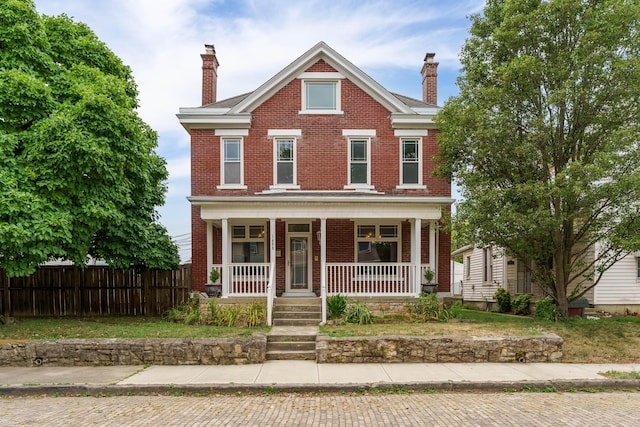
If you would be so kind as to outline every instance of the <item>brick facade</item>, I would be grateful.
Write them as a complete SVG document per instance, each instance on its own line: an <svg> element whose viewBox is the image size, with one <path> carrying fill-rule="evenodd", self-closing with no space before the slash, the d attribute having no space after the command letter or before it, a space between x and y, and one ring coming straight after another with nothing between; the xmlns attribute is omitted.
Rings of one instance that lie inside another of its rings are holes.
<svg viewBox="0 0 640 427"><path fill-rule="evenodd" d="M270 129L300 129L302 135L296 139L297 183L302 191L341 191L348 182L348 137L343 136L343 129L362 129L375 130L375 136L371 137L370 150L371 185L379 192L390 196L421 197L451 197L451 187L447 181L433 176L435 165L433 158L439 154L436 138L438 130L432 127L426 136L421 136L422 182L427 189L399 189L401 168L401 144L390 119L390 111L365 90L347 78L340 79L342 114L301 114L303 85L301 79L293 78L251 111L251 124L247 135L243 137L244 184L247 189L217 189L221 182L221 136L216 136L214 129L191 128L191 196L249 196L266 191L274 184L274 139L267 134ZM327 221L327 262L354 262L354 222L348 219L329 219ZM192 269L194 289L203 290L207 279L206 223L200 217L200 208L196 205L192 209ZM216 88L207 87L217 85L217 59L208 52L203 57L203 105L215 102ZM438 280L441 291L449 291L449 267L450 237L440 230L438 237ZM276 280L279 294L283 289L286 274L284 259L286 244L285 222L279 219L276 224L276 247L282 255L276 261ZM424 101L435 105L437 96L435 79L437 63L425 63L423 73ZM316 218L310 218L312 226L313 288L319 287L320 277L320 245L315 237L320 228L320 221ZM401 222L401 262L411 262L411 238L409 218ZM341 71L320 59L302 71L308 73L333 73ZM429 263L429 226L423 222L421 263ZM214 227L212 251L215 265L221 262L221 231Z"/></svg>

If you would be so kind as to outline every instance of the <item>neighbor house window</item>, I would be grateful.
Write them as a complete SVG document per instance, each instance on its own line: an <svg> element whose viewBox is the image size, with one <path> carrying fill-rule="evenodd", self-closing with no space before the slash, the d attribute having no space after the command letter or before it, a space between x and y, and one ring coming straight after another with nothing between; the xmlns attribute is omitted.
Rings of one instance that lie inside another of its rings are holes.
<svg viewBox="0 0 640 427"><path fill-rule="evenodd" d="M266 259L265 257L266 235L266 228L264 224L257 225L232 225L232 263L264 263Z"/></svg>
<svg viewBox="0 0 640 427"><path fill-rule="evenodd" d="M471 275L471 256L467 256L465 260L465 269L466 267L465 273L465 277L466 279L470 279Z"/></svg>
<svg viewBox="0 0 640 427"><path fill-rule="evenodd" d="M420 150L420 139L410 139L401 139L401 185L421 185L421 173Z"/></svg>
<svg viewBox="0 0 640 427"><path fill-rule="evenodd" d="M400 226L397 224L358 224L356 227L356 248L357 252L356 256L357 262L361 263L374 262L397 262L399 258L400 242Z"/></svg>
<svg viewBox="0 0 640 427"><path fill-rule="evenodd" d="M349 139L349 185L370 185L370 148L369 139Z"/></svg>
<svg viewBox="0 0 640 427"><path fill-rule="evenodd" d="M243 185L243 169L242 158L243 154L241 138L223 138L222 143L223 159L221 176L223 185Z"/></svg>
<svg viewBox="0 0 640 427"><path fill-rule="evenodd" d="M276 160L275 177L275 183L278 185L285 185L289 184L292 185L296 183L295 143L295 139L275 139Z"/></svg>
<svg viewBox="0 0 640 427"><path fill-rule="evenodd" d="M636 258L637 264L637 279L640 280L640 257L638 258Z"/></svg>
<svg viewBox="0 0 640 427"><path fill-rule="evenodd" d="M493 274L492 267L492 252L491 248L483 248L483 281L488 282L492 281Z"/></svg>

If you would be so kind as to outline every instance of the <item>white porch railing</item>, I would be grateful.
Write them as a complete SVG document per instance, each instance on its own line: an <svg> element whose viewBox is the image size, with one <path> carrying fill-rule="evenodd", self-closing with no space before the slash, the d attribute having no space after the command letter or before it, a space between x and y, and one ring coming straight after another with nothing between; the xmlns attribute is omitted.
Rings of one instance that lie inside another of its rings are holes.
<svg viewBox="0 0 640 427"><path fill-rule="evenodd" d="M419 292L419 285L415 279L416 265L408 263L327 263L327 295L341 294L347 296L416 296Z"/></svg>
<svg viewBox="0 0 640 427"><path fill-rule="evenodd" d="M267 291L267 326L272 326L272 316L274 299L276 295L275 272L275 262L273 262L270 267L270 271L268 284Z"/></svg>
<svg viewBox="0 0 640 427"><path fill-rule="evenodd" d="M270 278L269 274L270 268L270 264L264 263L236 263L228 265L227 269L229 272L229 291L227 295L222 296L266 296Z"/></svg>

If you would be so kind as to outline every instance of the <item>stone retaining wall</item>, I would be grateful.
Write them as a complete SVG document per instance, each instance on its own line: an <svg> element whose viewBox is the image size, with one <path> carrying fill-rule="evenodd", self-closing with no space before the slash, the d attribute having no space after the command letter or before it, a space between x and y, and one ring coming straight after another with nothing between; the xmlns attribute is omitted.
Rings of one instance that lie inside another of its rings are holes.
<svg viewBox="0 0 640 427"><path fill-rule="evenodd" d="M478 362L559 362L562 356L563 339L555 334L546 334L530 337L501 336L493 337L421 337L397 336L375 337L343 337L335 338L324 335L318 335L316 343L317 363L448 363L457 362L461 363Z"/></svg>
<svg viewBox="0 0 640 427"><path fill-rule="evenodd" d="M31 341L0 344L0 366L102 366L125 365L226 365L256 363L262 363L266 357L266 333L256 333L250 338L182 339L73 339L54 341Z"/></svg>

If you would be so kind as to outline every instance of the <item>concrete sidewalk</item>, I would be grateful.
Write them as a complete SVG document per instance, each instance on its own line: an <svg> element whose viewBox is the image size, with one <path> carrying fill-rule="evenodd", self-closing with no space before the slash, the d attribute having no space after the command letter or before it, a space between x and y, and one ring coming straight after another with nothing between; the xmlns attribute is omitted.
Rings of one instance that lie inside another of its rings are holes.
<svg viewBox="0 0 640 427"><path fill-rule="evenodd" d="M452 391L484 391L521 390L526 387L535 388L555 387L560 390L587 388L640 388L640 380L613 380L600 374L607 371L640 372L640 364L582 364L548 363L515 364L509 363L464 363L404 364L400 363L378 364L318 364L313 361L269 361L261 364L224 366L151 366L71 367L0 367L0 394L101 393L124 394L128 393L187 392L215 392L280 390L284 391L353 390L390 387Z"/></svg>

